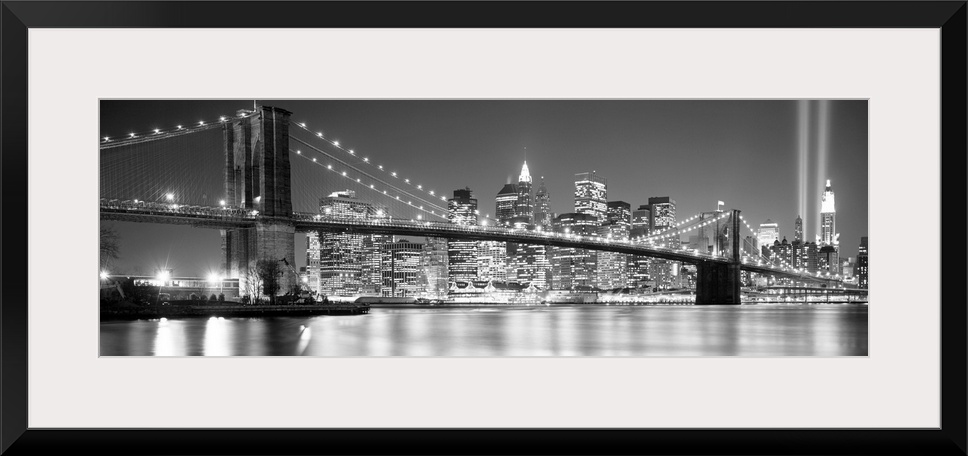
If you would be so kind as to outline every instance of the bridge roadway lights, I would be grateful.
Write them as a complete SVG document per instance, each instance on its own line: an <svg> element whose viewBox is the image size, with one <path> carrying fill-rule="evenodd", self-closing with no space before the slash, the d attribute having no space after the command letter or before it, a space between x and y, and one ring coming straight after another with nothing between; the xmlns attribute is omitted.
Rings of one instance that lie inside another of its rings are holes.
<svg viewBox="0 0 968 456"><path fill-rule="evenodd" d="M696 305L736 305L741 304L741 286L740 264L722 263L704 260L697 263Z"/></svg>

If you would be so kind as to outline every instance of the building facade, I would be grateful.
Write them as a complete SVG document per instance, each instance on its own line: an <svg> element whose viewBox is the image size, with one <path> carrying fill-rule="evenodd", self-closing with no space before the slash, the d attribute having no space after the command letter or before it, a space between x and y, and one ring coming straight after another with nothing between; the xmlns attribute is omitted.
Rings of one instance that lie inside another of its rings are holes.
<svg viewBox="0 0 968 456"><path fill-rule="evenodd" d="M861 242L858 251L858 255L855 268L855 274L857 277L857 281L859 288L868 289L869 285L868 258L868 237L861 237Z"/></svg>
<svg viewBox="0 0 968 456"><path fill-rule="evenodd" d="M419 280L420 274L421 258L425 245L404 239L399 239L383 244L381 269L383 282L382 287L382 297L415 297L424 294L424 288Z"/></svg>
<svg viewBox="0 0 968 456"><path fill-rule="evenodd" d="M605 219L607 210L607 191L606 178L597 175L594 171L590 173L579 173L575 175L575 213L586 214L596 217L600 224Z"/></svg>
<svg viewBox="0 0 968 456"><path fill-rule="evenodd" d="M593 251L587 249L566 247L553 247L553 252L551 264L552 270L552 289L559 290L575 289L575 287L581 287L590 288L594 287L597 280L597 257ZM593 215L582 213L564 213L555 218L554 227L556 232L573 236L590 236L598 232L600 225L598 218Z"/></svg>
<svg viewBox="0 0 968 456"><path fill-rule="evenodd" d="M477 242L464 240L448 240L448 277L450 282L471 282L477 279L478 266L477 261ZM478 217L477 199L472 197L472 193L469 188L454 190L454 196L448 202L448 220L452 223L459 225L477 225Z"/></svg>
<svg viewBox="0 0 968 456"><path fill-rule="evenodd" d="M535 196L534 219L534 225L543 227L545 229L550 229L553 223L554 215L551 210L550 203L550 195L545 185L543 176Z"/></svg>
<svg viewBox="0 0 968 456"><path fill-rule="evenodd" d="M381 286L378 274L379 251L387 237L379 235L368 235L347 233L317 232L307 235L307 284L315 291L322 295L347 297L378 294ZM319 210L320 214L344 218L365 219L386 216L386 208L357 199L354 191L347 190L333 193L326 197L320 199Z"/></svg>
<svg viewBox="0 0 968 456"><path fill-rule="evenodd" d="M521 218L525 217L530 225L533 220L535 207L532 192L532 181L526 160L522 167L517 186L517 198L515 204L515 217Z"/></svg>

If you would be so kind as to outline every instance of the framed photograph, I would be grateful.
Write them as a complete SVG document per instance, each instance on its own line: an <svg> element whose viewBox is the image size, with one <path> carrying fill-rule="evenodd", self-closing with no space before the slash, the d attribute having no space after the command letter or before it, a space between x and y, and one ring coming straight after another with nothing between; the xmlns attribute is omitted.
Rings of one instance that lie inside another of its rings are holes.
<svg viewBox="0 0 968 456"><path fill-rule="evenodd" d="M965 221L966 2L240 2L81 2L4 2L2 8L3 255L1 452L9 455L91 451L101 454L559 453L648 454L965 454L965 325L963 260L956 257Z"/></svg>

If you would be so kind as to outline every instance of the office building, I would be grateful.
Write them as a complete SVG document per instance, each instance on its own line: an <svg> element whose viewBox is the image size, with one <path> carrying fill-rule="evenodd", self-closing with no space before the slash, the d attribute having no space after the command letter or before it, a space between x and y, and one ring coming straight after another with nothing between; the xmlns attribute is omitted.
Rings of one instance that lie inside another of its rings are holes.
<svg viewBox="0 0 968 456"><path fill-rule="evenodd" d="M795 221L795 225L794 242L798 241L802 243L804 241L803 226L803 222L802 217L798 215Z"/></svg>
<svg viewBox="0 0 968 456"><path fill-rule="evenodd" d="M650 211L650 231L653 233L671 228L676 224L676 201L668 197L651 197L647 200Z"/></svg>
<svg viewBox="0 0 968 456"><path fill-rule="evenodd" d="M757 233L757 242L760 247L769 251L769 248L773 246L775 242L779 240L779 228L777 223L767 218L766 222L760 224ZM771 253L768 253L763 256L771 257Z"/></svg>
<svg viewBox="0 0 968 456"><path fill-rule="evenodd" d="M398 240L384 243L382 253L382 265L381 270L383 279L382 296L387 297L415 297L420 295L424 292L424 288L419 280L421 260L425 245L404 239Z"/></svg>
<svg viewBox="0 0 968 456"><path fill-rule="evenodd" d="M311 288L314 281L311 276L317 276L315 291L325 296L337 296L346 297L377 294L380 286L380 278L375 274L379 269L372 266L379 261L379 248L386 237L378 235L369 235L349 233L318 232L307 235L308 251L307 279ZM386 216L386 208L356 198L355 193L352 189L333 193L326 197L320 199L319 212L325 215L344 218L367 219Z"/></svg>
<svg viewBox="0 0 968 456"><path fill-rule="evenodd" d="M553 253L551 262L552 270L552 288L558 290L574 289L576 287L594 287L597 279L597 257L593 251L587 249L567 247L552 247ZM598 233L600 225L598 218L593 215L582 213L564 213L555 218L554 227L556 232L572 236L591 236Z"/></svg>
<svg viewBox="0 0 968 456"><path fill-rule="evenodd" d="M857 261L856 259L855 273L859 287L865 289L869 288L868 259L868 237L861 237L861 242L859 247Z"/></svg>
<svg viewBox="0 0 968 456"><path fill-rule="evenodd" d="M550 195L545 185L543 176L538 189L535 195L534 217L533 222L536 226L540 226L547 230L551 228L554 217L550 207Z"/></svg>
<svg viewBox="0 0 968 456"><path fill-rule="evenodd" d="M517 186L517 198L515 204L514 216L520 218L527 218L527 224L531 224L534 216L534 202L532 194L532 181L526 161L525 161L522 167Z"/></svg>
<svg viewBox="0 0 968 456"><path fill-rule="evenodd" d="M601 223L606 217L607 207L607 193L606 178L597 175L594 170L593 172L579 173L575 175L575 213L586 214L593 216Z"/></svg>
<svg viewBox="0 0 968 456"><path fill-rule="evenodd" d="M601 251L597 252L598 258L598 269L597 286L602 289L609 289L624 288L628 286L629 278L628 255L622 253ZM623 201L609 201L607 205L606 219L598 232L600 236L614 241L624 241L629 238L632 218L631 205Z"/></svg>
<svg viewBox="0 0 968 456"><path fill-rule="evenodd" d="M509 183L504 185L498 193L495 199L496 203L495 213L495 217L501 225L507 225L508 221L516 216L516 210L518 198L518 187L514 184Z"/></svg>
<svg viewBox="0 0 968 456"><path fill-rule="evenodd" d="M832 190L829 178L826 182L826 188L822 195L821 204L821 209L820 218L821 222L820 239L818 243L821 245L837 245L836 221L835 196Z"/></svg>
<svg viewBox="0 0 968 456"><path fill-rule="evenodd" d="M448 240L448 274L450 282L459 282L470 283L477 279L477 241ZM477 199L472 197L472 193L469 188L454 190L454 196L448 202L448 218L451 223L467 226L477 225L478 217Z"/></svg>

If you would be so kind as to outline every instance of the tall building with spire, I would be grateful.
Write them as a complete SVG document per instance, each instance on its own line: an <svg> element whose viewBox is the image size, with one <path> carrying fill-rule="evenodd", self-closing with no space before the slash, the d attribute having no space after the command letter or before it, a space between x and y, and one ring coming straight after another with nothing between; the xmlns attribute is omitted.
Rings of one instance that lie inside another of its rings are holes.
<svg viewBox="0 0 968 456"><path fill-rule="evenodd" d="M538 226L540 226L544 229L547 229L551 227L554 215L551 211L550 204L550 195L545 185L543 175L535 196L534 203L534 214L533 223Z"/></svg>
<svg viewBox="0 0 968 456"><path fill-rule="evenodd" d="M835 194L832 190L830 179L826 180L826 187L822 195L820 216L821 228L819 244L824 245L833 245L837 244L836 223Z"/></svg>
<svg viewBox="0 0 968 456"><path fill-rule="evenodd" d="M529 172L527 162L525 161L520 174L517 186L517 197L515 207L515 217L523 217L527 218L529 225L533 219L534 207L534 202L532 196L532 178Z"/></svg>
<svg viewBox="0 0 968 456"><path fill-rule="evenodd" d="M821 210L820 215L821 227L818 245L819 250L824 252L828 260L826 270L832 274L840 274L839 249L839 235L836 231L836 219L835 196L831 186L831 182L827 178L826 186L821 199ZM831 247L826 249L823 247Z"/></svg>

